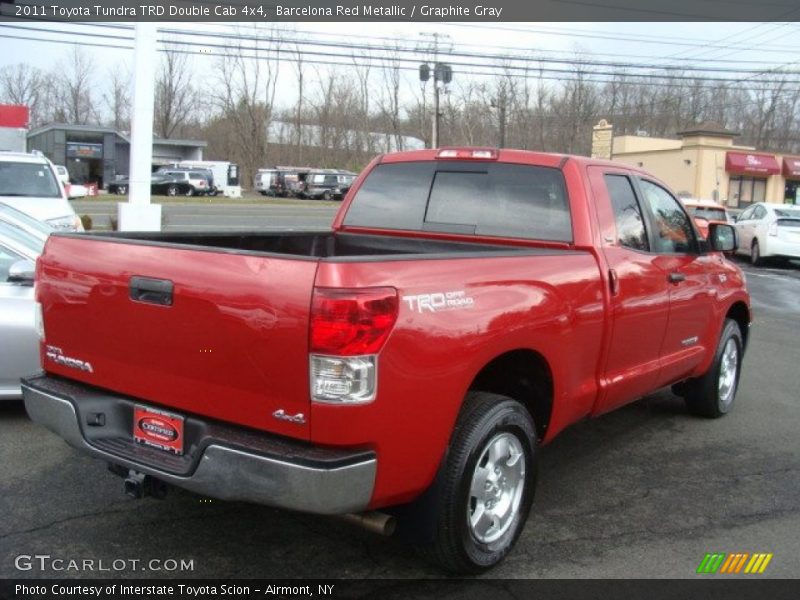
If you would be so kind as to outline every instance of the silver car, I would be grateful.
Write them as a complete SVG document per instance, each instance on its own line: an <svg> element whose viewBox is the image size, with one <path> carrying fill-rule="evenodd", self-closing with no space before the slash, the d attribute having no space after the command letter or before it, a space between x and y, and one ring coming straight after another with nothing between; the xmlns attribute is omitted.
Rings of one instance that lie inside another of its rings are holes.
<svg viewBox="0 0 800 600"><path fill-rule="evenodd" d="M53 227L35 218L4 203L0 202L0 221L21 229L35 237L45 242L49 234L55 231Z"/></svg>
<svg viewBox="0 0 800 600"><path fill-rule="evenodd" d="M20 378L36 372L40 365L33 282L33 276L36 258L41 254L45 241L5 221L0 221L0 400L21 398Z"/></svg>

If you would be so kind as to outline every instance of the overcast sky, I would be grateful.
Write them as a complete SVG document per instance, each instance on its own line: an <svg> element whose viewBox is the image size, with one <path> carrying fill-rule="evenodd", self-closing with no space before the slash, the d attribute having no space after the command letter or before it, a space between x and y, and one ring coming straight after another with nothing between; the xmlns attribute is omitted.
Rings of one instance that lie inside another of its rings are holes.
<svg viewBox="0 0 800 600"><path fill-rule="evenodd" d="M424 39L423 33L447 34L455 51L495 53L518 53L529 51L556 58L566 58L578 51L593 59L658 64L680 64L689 69L693 66L711 66L766 70L779 67L800 70L800 26L796 23L492 23L481 24L407 23L299 23L286 26L296 37L378 44L383 42L377 38L398 38L411 42ZM5 38L1 35L74 40L81 44L94 42L121 43L100 36L131 36L133 31L69 24L26 23L0 23L0 67L19 62L26 62L49 71L70 51L71 45ZM132 65L133 51L84 46L94 59L100 81L109 68L123 62ZM200 54L200 48L195 46L199 53L191 59L199 81L211 81L217 58ZM170 22L167 27L197 32L233 32L232 25L205 23L174 24ZM293 87L291 68L287 65L282 69L289 96ZM20 26L42 28L37 32L11 28ZM195 37L190 39L201 44L214 38ZM408 84L413 84L414 73L407 73ZM67 33L53 33L53 28Z"/></svg>

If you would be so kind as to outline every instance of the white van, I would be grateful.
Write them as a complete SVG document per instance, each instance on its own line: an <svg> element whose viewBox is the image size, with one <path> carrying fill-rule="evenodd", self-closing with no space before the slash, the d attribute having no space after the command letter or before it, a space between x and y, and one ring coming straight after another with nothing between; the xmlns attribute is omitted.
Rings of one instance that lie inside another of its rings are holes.
<svg viewBox="0 0 800 600"><path fill-rule="evenodd" d="M57 175L53 164L39 152L30 153L0 152L0 201L30 215L39 220L47 223L57 230L70 231L84 231L81 222L69 202L66 192Z"/></svg>

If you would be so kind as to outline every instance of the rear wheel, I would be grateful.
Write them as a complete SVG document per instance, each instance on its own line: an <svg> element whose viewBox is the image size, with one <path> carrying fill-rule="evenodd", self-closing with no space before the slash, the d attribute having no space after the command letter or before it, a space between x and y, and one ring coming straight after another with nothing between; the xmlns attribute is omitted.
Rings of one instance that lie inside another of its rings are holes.
<svg viewBox="0 0 800 600"><path fill-rule="evenodd" d="M737 322L731 319L726 319L712 365L708 372L703 376L688 382L681 389L689 411L693 414L710 418L718 418L728 413L732 408L738 386L743 352L743 344L741 331Z"/></svg>
<svg viewBox="0 0 800 600"><path fill-rule="evenodd" d="M167 188L167 195L173 197L178 195L178 186L174 184L170 184Z"/></svg>
<svg viewBox="0 0 800 600"><path fill-rule="evenodd" d="M440 500L436 516L437 524L434 544L422 549L426 555L448 570L457 573L473 573L483 571L499 563L511 549L522 531L532 503L536 477L536 435L533 421L529 413L520 403L507 397L483 392L471 392L466 399L448 450Z"/></svg>
<svg viewBox="0 0 800 600"><path fill-rule="evenodd" d="M126 195L128 192L128 187L125 185L121 185L117 187L116 192L119 195Z"/></svg>
<svg viewBox="0 0 800 600"><path fill-rule="evenodd" d="M193 187L191 186L189 186L184 193L185 196L190 197L195 195L195 191Z"/></svg>
<svg viewBox="0 0 800 600"><path fill-rule="evenodd" d="M333 196L331 192L329 191L325 191L323 194L323 200L328 201L329 201L333 200Z"/></svg>
<svg viewBox="0 0 800 600"><path fill-rule="evenodd" d="M760 253L760 248L758 240L754 240L751 247L751 264L755 266L759 266L764 263Z"/></svg>

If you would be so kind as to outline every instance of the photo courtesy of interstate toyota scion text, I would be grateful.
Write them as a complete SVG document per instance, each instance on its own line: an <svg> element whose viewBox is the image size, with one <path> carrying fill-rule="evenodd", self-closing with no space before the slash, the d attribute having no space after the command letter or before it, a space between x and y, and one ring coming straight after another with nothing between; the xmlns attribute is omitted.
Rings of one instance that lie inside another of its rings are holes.
<svg viewBox="0 0 800 600"><path fill-rule="evenodd" d="M710 221L702 236L681 202L664 184L639 168L581 157L501 149L461 147L400 152L376 157L353 182L329 231L226 233L53 233L36 267L36 308L43 372L23 380L24 402L30 417L81 450L107 463L131 496L162 495L173 485L217 499L244 501L317 514L340 515L380 533L401 535L448 572L467 573L489 569L511 552L532 509L540 448L575 421L609 412L667 385L684 398L689 413L708 418L722 417L733 408L752 318L743 272L725 257L737 250L736 230L726 222ZM91 476L109 476L99 464Z"/></svg>

